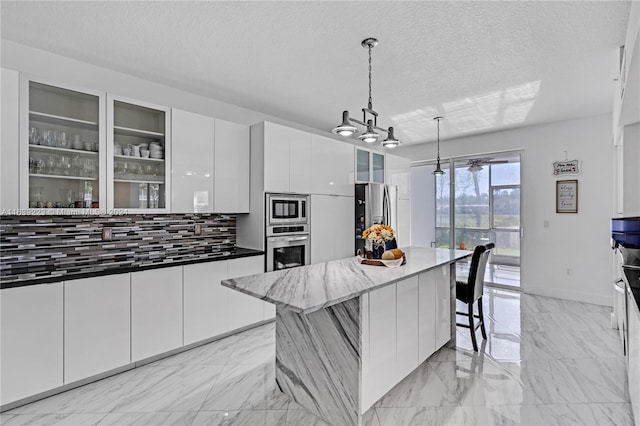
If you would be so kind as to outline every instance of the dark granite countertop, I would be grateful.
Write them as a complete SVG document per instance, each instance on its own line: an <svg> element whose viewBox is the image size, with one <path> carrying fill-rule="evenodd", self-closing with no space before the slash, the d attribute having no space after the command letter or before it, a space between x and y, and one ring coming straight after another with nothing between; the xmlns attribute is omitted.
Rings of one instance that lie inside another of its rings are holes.
<svg viewBox="0 0 640 426"><path fill-rule="evenodd" d="M169 267L186 265L216 261L263 255L264 251L237 247L234 251L208 254L196 256L190 259L181 260L139 265L130 267L113 267L111 264L101 268L100 264L96 264L94 270L80 273L64 273L57 274L54 272L50 275L39 277L33 277L28 274L24 274L10 280L1 279L0 284L0 288L5 289L64 281L110 275L142 271Z"/></svg>

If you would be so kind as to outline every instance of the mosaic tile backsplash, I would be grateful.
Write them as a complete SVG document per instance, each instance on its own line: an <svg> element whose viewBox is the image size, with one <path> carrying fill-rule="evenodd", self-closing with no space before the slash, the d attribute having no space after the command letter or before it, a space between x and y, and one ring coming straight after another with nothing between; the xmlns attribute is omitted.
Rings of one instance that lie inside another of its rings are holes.
<svg viewBox="0 0 640 426"><path fill-rule="evenodd" d="M236 215L202 214L165 214L161 215L85 216L0 216L0 236L1 282L4 283L70 274L97 272L124 267L128 268L180 261L195 260L233 254L236 244ZM105 242L102 238L103 228L111 228L112 240ZM196 228L200 228L200 234L196 235Z"/></svg>

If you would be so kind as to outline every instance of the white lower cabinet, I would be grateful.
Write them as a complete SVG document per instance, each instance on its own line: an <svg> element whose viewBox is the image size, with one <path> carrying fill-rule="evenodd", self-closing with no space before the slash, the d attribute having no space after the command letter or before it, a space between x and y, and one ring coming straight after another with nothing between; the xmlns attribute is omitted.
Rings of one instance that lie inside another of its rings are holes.
<svg viewBox="0 0 640 426"><path fill-rule="evenodd" d="M419 284L419 292L418 299L419 307L418 330L419 360L422 362L435 352L436 330L436 292L435 277L437 270L430 270L418 275Z"/></svg>
<svg viewBox="0 0 640 426"><path fill-rule="evenodd" d="M183 346L183 327L182 266L131 273L131 330L132 336L131 343L132 361L138 361Z"/></svg>
<svg viewBox="0 0 640 426"><path fill-rule="evenodd" d="M1 354L0 365L1 405L5 404L63 385L63 283L57 283L36 285L2 290L1 297Z"/></svg>
<svg viewBox="0 0 640 426"><path fill-rule="evenodd" d="M436 326L435 343L435 350L439 349L451 339L451 311L450 268L449 264L433 270L435 274L436 292L436 315L435 322Z"/></svg>
<svg viewBox="0 0 640 426"><path fill-rule="evenodd" d="M228 277L227 261L217 261L184 266L183 273L184 297L184 344L188 345L229 331L228 289L219 283Z"/></svg>
<svg viewBox="0 0 640 426"><path fill-rule="evenodd" d="M397 321L396 325L397 333L397 356L396 379L397 383L419 366L419 280L418 276L414 276L409 278L402 280L397 283Z"/></svg>
<svg viewBox="0 0 640 426"><path fill-rule="evenodd" d="M354 220L354 197L311 194L311 212L310 216L311 228L311 260L312 264L354 256L354 237L355 233Z"/></svg>
<svg viewBox="0 0 640 426"><path fill-rule="evenodd" d="M396 342L397 337L396 320L396 284L391 284L369 293L369 351L368 398L375 402L396 384L396 365L397 361Z"/></svg>
<svg viewBox="0 0 640 426"><path fill-rule="evenodd" d="M265 302L259 299L234 290L229 289L228 293L229 323L230 330L238 329L263 320L265 315ZM264 272L264 256L250 257L228 260L228 278L235 278Z"/></svg>
<svg viewBox="0 0 640 426"><path fill-rule="evenodd" d="M69 383L131 363L130 332L130 274L114 275L68 281L64 283L64 383Z"/></svg>

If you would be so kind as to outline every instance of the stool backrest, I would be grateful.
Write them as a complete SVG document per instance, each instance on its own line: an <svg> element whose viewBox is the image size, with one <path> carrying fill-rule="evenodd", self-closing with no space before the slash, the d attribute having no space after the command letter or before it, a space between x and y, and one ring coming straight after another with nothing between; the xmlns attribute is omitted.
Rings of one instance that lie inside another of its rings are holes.
<svg viewBox="0 0 640 426"><path fill-rule="evenodd" d="M489 243L485 245L478 245L474 250L470 267L468 282L468 284L473 286L473 298L472 302L475 302L478 298L482 296L483 292L484 279L487 262L493 248L495 247L495 243Z"/></svg>

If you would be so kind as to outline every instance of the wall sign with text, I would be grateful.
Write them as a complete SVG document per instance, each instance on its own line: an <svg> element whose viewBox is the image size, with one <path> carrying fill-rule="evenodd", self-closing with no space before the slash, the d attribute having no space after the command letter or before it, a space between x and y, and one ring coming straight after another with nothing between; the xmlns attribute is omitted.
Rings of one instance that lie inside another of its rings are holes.
<svg viewBox="0 0 640 426"><path fill-rule="evenodd" d="M580 160L567 160L563 161L553 162L553 173L555 176L570 175L576 175L580 174Z"/></svg>
<svg viewBox="0 0 640 426"><path fill-rule="evenodd" d="M578 180L562 180L556 182L556 213L578 213Z"/></svg>

